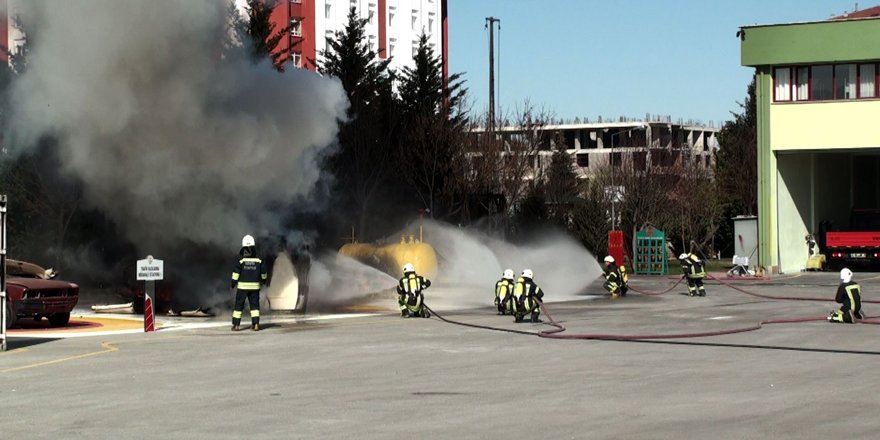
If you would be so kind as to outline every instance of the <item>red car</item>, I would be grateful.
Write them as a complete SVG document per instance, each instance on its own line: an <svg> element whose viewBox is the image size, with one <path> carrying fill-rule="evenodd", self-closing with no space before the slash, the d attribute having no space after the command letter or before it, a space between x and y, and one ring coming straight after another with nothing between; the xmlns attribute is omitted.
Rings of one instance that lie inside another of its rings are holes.
<svg viewBox="0 0 880 440"><path fill-rule="evenodd" d="M73 283L53 279L57 274L51 269L45 269L35 264L13 260L6 260L7 282L7 327L14 326L18 318L31 318L38 320L47 317L51 326L56 327L66 326L69 321L71 312L78 302L79 285Z"/></svg>

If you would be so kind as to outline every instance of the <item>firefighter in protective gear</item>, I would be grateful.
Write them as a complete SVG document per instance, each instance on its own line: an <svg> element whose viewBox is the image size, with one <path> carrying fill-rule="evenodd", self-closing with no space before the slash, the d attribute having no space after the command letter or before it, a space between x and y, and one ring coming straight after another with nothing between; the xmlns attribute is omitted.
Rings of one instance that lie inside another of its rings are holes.
<svg viewBox="0 0 880 440"><path fill-rule="evenodd" d="M682 253L679 257L683 273L686 278L688 286L688 292L689 296L707 296L703 285L703 280L706 276L705 268L703 262L697 256L692 253Z"/></svg>
<svg viewBox="0 0 880 440"><path fill-rule="evenodd" d="M245 301L246 298L249 304L252 325L251 329L255 331L259 330L260 311L259 306L260 301L259 296L261 286L267 284L268 278L265 264L257 255L254 238L250 235L245 235L242 240L242 247L239 253L239 259L235 264L231 279L231 288L237 289L234 308L232 314L232 331L240 331L240 324Z"/></svg>
<svg viewBox="0 0 880 440"><path fill-rule="evenodd" d="M495 294L495 304L498 311L497 315L504 315L512 312L512 303L514 284L514 273L512 269L506 269L503 273L501 279L496 283Z"/></svg>
<svg viewBox="0 0 880 440"><path fill-rule="evenodd" d="M421 317L426 318L430 317L430 313L424 308L424 299L423 290L431 286L430 280L416 274L415 268L412 264L408 263L403 268L404 276L400 279L397 289L399 306L401 311L401 316L405 318L412 317Z"/></svg>
<svg viewBox="0 0 880 440"><path fill-rule="evenodd" d="M533 280L533 272L529 269L524 269L520 277L516 282L514 289L512 301L512 310L515 317L515 322L522 322L526 314L531 314L531 322L539 322L540 307L544 294L542 290Z"/></svg>
<svg viewBox="0 0 880 440"><path fill-rule="evenodd" d="M615 298L619 295L625 297L628 290L627 282L629 277L626 274L625 267L616 265L616 262L613 256L608 255L604 258L605 268L603 275L605 279L603 286L610 294L612 298Z"/></svg>
<svg viewBox="0 0 880 440"><path fill-rule="evenodd" d="M847 267L840 271L841 282L836 293L836 301L842 305L840 309L834 312L828 317L828 321L840 323L853 323L858 319L863 319L861 311L861 307L860 286L852 280L853 273Z"/></svg>

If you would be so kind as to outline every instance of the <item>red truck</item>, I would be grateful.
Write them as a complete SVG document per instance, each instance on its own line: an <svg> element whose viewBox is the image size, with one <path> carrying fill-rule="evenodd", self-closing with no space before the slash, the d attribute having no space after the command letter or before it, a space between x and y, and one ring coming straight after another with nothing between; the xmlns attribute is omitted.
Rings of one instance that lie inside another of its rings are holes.
<svg viewBox="0 0 880 440"><path fill-rule="evenodd" d="M839 269L845 266L871 266L880 264L880 209L854 209L851 213L849 231L826 231L825 236L825 254L828 261L828 266L833 269Z"/></svg>

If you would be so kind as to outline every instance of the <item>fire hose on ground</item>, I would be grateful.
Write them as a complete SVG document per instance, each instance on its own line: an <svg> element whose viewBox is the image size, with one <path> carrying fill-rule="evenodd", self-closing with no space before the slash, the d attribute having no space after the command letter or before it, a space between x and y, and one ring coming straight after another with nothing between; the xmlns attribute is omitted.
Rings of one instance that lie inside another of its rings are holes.
<svg viewBox="0 0 880 440"><path fill-rule="evenodd" d="M696 338L726 335L760 330L764 325L797 323L819 321L827 321L827 316L771 319L763 320L754 325L742 327L700 332L656 334L639 334L629 335L598 333L562 334L567 331L566 327L556 320L542 301L538 303L552 329L534 332L467 323L446 318L436 312L425 304L424 307L440 320L447 323L474 328L511 333L528 335L554 339L565 339L627 341L641 341ZM742 293L756 297L775 300L813 301L831 302L829 298L801 297L786 297L760 294L747 291L710 275L708 277L723 285ZM653 292L641 291L630 286L631 290L641 294L652 296L662 295L671 291L683 281L683 276L673 286L661 292ZM871 325L880 325L880 316L867 316L855 323ZM880 300L862 300L862 303L880 304Z"/></svg>

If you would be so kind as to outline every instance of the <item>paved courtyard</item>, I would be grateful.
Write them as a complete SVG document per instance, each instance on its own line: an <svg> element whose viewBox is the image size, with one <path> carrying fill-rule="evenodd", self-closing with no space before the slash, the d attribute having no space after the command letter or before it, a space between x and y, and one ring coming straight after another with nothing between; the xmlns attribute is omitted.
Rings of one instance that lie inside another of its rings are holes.
<svg viewBox="0 0 880 440"><path fill-rule="evenodd" d="M229 332L226 316L186 321L164 321L166 329L152 334L124 333L64 338L11 337L9 351L0 354L0 428L3 438L190 438L527 439L542 438L627 439L876 438L880 422L875 415L880 399L871 391L880 385L880 373L874 366L880 359L880 325L834 325L821 321L766 325L761 330L714 337L643 341L554 340L499 330L508 329L532 332L552 329L545 323L514 324L511 318L494 315L488 299L486 308L440 311L445 318L501 329L487 330L450 324L436 319L401 319L390 313L351 317L267 315L263 332ZM705 298L687 298L683 285L660 297L635 294L616 300L595 296L602 288L594 282L582 300L555 303L548 293L548 309L567 329L563 334L646 335L707 332L746 327L767 319L825 317L835 306L833 302L774 300L751 296L711 281ZM802 273L734 284L751 292L776 296L833 298L837 283L835 273ZM630 285L644 291L663 291L676 281L666 277L634 277ZM880 299L880 274L856 274L867 300ZM880 316L880 305L865 304L867 315Z"/></svg>

